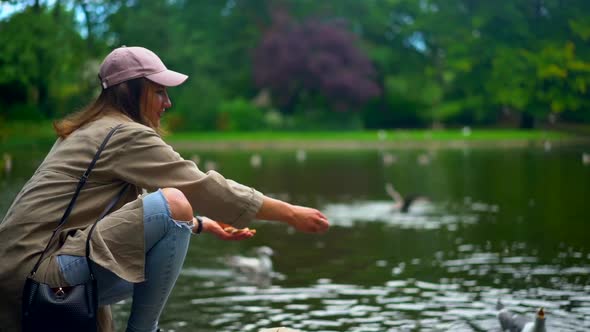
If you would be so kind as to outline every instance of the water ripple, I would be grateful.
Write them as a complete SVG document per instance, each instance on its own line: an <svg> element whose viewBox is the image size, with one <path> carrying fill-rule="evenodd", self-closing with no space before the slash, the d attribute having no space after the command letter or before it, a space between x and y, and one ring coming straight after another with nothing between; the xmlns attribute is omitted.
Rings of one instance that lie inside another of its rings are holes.
<svg viewBox="0 0 590 332"><path fill-rule="evenodd" d="M413 209L408 213L401 213L395 210L390 201L358 201L353 203L341 204L334 203L325 205L322 209L332 224L345 227L350 227L359 222L382 222L386 224L404 229L412 229L437 230L443 227L454 232L459 224L473 224L477 222L479 218L477 212L487 211L489 210L476 209L458 214L440 213L444 210L444 206L439 206L429 203L417 209Z"/></svg>
<svg viewBox="0 0 590 332"><path fill-rule="evenodd" d="M409 330L436 331L442 330L465 331L499 331L499 324L496 317L496 303L499 298L508 309L532 319L537 308L544 307L547 314L547 325L550 330L582 331L590 329L590 286L586 284L590 270L586 255L567 255L551 259L556 264L550 264L536 256L528 254L526 246L516 243L510 244L513 255L486 250L490 247L458 242L455 251L442 254L436 252L431 258L423 257L419 260L420 264L428 263L439 269L444 278L423 280L413 279L407 270L398 275L392 272L389 279L380 284L362 286L357 284L335 283L324 277L308 287L292 287L277 285L264 289L256 287L231 284L223 280L230 278L225 272L212 269L185 269L182 276L205 284L213 279L214 284L227 284L223 287L207 288L207 295L190 299L190 303L198 308L205 307L214 314L206 325L222 330L256 331L269 326L287 326L305 331L386 331ZM185 330L186 321L179 321L174 325L175 331ZM561 268L560 261L567 259L570 267ZM412 266L412 260L404 262L396 262L397 265ZM383 266L393 266L392 262L382 258ZM513 288L513 283L525 283L527 287L517 286ZM480 277L471 278L474 274Z"/></svg>

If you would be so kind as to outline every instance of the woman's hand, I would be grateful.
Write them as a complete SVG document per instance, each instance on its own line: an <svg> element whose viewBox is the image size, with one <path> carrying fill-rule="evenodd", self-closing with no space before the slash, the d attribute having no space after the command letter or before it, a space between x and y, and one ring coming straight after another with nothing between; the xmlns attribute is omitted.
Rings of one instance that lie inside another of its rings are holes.
<svg viewBox="0 0 590 332"><path fill-rule="evenodd" d="M319 211L315 209L296 205L291 205L292 215L288 223L292 226L297 230L302 232L311 233L323 233L327 231L329 227L329 223L326 217Z"/></svg>
<svg viewBox="0 0 590 332"><path fill-rule="evenodd" d="M237 229L227 224L221 222L215 221L206 217L202 217L203 223L203 233L209 233L214 235L222 240L235 241L247 239L252 237L257 232L253 229L245 228L241 229ZM196 218L193 222L196 226L197 223Z"/></svg>
<svg viewBox="0 0 590 332"><path fill-rule="evenodd" d="M299 231L309 233L323 233L327 231L329 227L329 223L326 217L319 211L317 209L294 205L266 196L264 196L261 208L259 210L256 215L257 219L285 222L292 226Z"/></svg>

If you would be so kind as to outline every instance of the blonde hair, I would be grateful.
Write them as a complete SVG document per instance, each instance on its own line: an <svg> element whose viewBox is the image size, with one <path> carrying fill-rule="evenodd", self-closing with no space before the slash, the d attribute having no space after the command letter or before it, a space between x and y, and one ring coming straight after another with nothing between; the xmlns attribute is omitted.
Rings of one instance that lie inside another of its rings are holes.
<svg viewBox="0 0 590 332"><path fill-rule="evenodd" d="M146 115L147 110L150 104L154 102L154 96L156 85L145 78L137 78L116 85L103 90L96 100L81 110L69 115L62 119L54 121L53 126L57 135L63 139L67 138L69 135L79 128L104 116L110 112L120 112L135 121L150 127L160 134L164 133L158 124L150 120Z"/></svg>

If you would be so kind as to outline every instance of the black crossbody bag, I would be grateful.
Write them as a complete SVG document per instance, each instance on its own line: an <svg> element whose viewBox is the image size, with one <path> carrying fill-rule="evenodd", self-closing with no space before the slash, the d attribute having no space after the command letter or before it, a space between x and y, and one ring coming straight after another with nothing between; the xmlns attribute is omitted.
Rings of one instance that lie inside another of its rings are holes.
<svg viewBox="0 0 590 332"><path fill-rule="evenodd" d="M97 282L94 276L90 258L90 241L92 233L98 222L107 215L123 195L129 186L127 183L110 202L94 223L87 235L85 255L90 273L90 278L87 282L67 287L52 288L47 284L36 281L34 277L52 241L64 225L74 206L79 193L86 182L102 151L111 137L122 125L118 125L111 130L105 138L87 169L80 179L73 197L59 223L27 279L24 286L22 296L22 326L24 332L53 331L76 332L97 331L97 313L98 305Z"/></svg>

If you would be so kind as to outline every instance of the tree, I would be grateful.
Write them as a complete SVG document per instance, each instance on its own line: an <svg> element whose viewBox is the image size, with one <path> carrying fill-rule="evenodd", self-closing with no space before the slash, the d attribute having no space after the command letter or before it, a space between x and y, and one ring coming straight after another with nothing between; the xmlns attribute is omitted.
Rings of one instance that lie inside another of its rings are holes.
<svg viewBox="0 0 590 332"><path fill-rule="evenodd" d="M56 106L66 98L82 92L76 88L80 78L75 74L85 59L82 43L82 39L75 29L75 23L72 15L59 6L50 9L36 1L33 6L25 8L22 12L15 13L8 20L0 22L0 86L0 90L9 91L0 95L3 105L30 105L34 111L47 117L56 116Z"/></svg>
<svg viewBox="0 0 590 332"><path fill-rule="evenodd" d="M522 114L521 127L529 128L534 126L535 120L546 119L549 115L565 111L585 111L589 108L590 64L587 60L590 49L587 42L590 37L590 23L583 8L590 9L587 1L574 1L566 6L561 1L553 0L540 1L532 0L519 6L515 5L514 10L518 15L509 16L519 18L517 22L507 25L519 28L507 33L501 38L496 37L493 43L495 51L486 85L486 90L497 105L518 111Z"/></svg>
<svg viewBox="0 0 590 332"><path fill-rule="evenodd" d="M96 75L100 61L112 48L122 45L140 45L155 50L170 68L189 74L190 78L184 85L171 91L174 107L168 118L172 129L219 130L220 117L236 117L238 113L219 110L231 108L242 109L244 101L251 100L262 91L285 113L292 114L284 124L291 128L301 122L331 123L337 128L350 119L363 119L365 127L376 128L422 126L434 122L452 125L486 125L496 123L501 110L511 110L522 115L522 125L526 127L557 113L589 113L590 55L590 0L498 0L493 2L480 0L282 0L214 1L38 0L0 0L16 9L15 13L0 20L0 98L4 115L24 114L23 109L49 117L60 116L87 102L91 93L97 92ZM357 110L361 112L320 112L324 110ZM575 119L590 119L582 114Z"/></svg>
<svg viewBox="0 0 590 332"><path fill-rule="evenodd" d="M275 9L272 15L274 24L264 35L254 53L253 70L256 85L261 88L269 88L278 103L286 113L293 113L297 105L301 103L317 102L323 98L335 109L340 111L357 108L368 100L380 94L380 89L374 80L376 73L372 64L356 45L358 39L346 29L343 21L321 21L317 19L308 19L300 23L295 22L284 10Z"/></svg>

